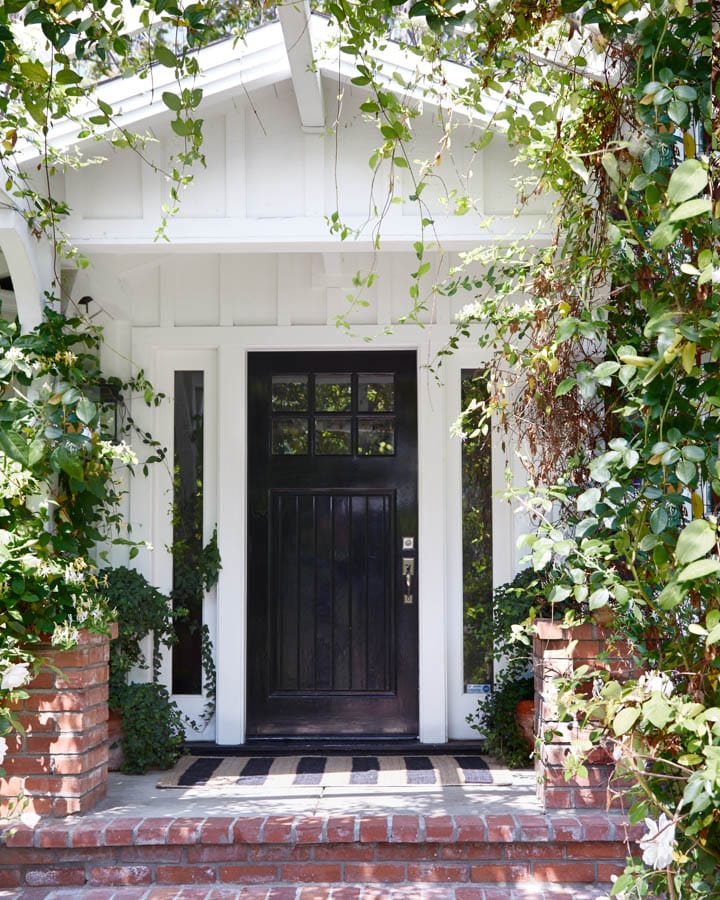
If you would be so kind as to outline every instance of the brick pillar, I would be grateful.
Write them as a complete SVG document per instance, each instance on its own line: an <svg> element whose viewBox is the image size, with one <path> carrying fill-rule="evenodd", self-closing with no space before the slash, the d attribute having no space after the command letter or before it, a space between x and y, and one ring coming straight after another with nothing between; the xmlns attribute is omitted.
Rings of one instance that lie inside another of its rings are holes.
<svg viewBox="0 0 720 900"><path fill-rule="evenodd" d="M108 762L107 721L109 637L81 631L76 648L64 651L47 644L33 645L33 651L59 669L61 674L45 668L25 689L30 696L18 705L19 717L26 733L8 736L8 753L3 764L6 774L0 781L1 811L7 811L9 804L21 794L27 801L23 808L41 815L63 816L88 812L106 793Z"/></svg>
<svg viewBox="0 0 720 900"><path fill-rule="evenodd" d="M615 768L609 749L601 747L594 748L584 763L588 777L566 780L563 763L569 754L571 741L586 736L578 725L558 722L557 690L553 682L556 677L570 675L581 666L586 665L595 670L605 669L621 680L630 676L633 671L630 646L622 641L610 640L611 633L607 628L589 623L570 628L548 621L538 621L533 648L533 668L535 675L535 733L540 739L535 759L539 798L545 809L616 808L622 806L622 796L608 790ZM543 737L553 731L553 738L547 744ZM620 786L614 781L613 788Z"/></svg>

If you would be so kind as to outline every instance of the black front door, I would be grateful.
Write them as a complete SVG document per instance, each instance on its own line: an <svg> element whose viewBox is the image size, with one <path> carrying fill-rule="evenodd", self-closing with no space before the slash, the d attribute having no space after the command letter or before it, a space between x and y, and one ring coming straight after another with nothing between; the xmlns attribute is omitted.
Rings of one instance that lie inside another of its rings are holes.
<svg viewBox="0 0 720 900"><path fill-rule="evenodd" d="M248 611L248 736L418 735L417 590L417 433L416 358L414 352L370 352L254 353L249 356L248 484L249 500Z"/></svg>

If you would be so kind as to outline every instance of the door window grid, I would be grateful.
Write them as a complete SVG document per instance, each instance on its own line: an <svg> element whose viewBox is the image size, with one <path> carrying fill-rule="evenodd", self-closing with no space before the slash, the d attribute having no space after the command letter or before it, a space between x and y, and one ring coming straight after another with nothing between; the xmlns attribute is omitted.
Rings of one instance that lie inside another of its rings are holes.
<svg viewBox="0 0 720 900"><path fill-rule="evenodd" d="M304 375L285 374L272 376L271 409L271 451L273 456L394 456L396 452L395 379L393 374L360 373L322 374Z"/></svg>

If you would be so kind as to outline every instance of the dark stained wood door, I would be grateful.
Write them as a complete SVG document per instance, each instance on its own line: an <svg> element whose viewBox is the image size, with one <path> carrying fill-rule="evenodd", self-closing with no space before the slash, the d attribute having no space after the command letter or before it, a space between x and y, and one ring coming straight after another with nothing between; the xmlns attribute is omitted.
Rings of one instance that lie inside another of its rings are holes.
<svg viewBox="0 0 720 900"><path fill-rule="evenodd" d="M248 736L416 736L418 731L417 576L406 579L407 559L417 572L417 409L415 352L370 352L254 353L249 356L248 486L249 490L248 600Z"/></svg>

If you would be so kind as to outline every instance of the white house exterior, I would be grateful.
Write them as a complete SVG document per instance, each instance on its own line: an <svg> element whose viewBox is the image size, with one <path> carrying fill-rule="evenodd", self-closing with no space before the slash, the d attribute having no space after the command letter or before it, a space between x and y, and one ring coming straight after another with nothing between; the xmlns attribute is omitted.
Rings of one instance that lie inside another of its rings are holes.
<svg viewBox="0 0 720 900"><path fill-rule="evenodd" d="M167 231L169 242L154 240L166 184L136 152L94 144L80 146L84 154L107 160L57 177L72 212L64 228L91 265L65 278L72 301L91 296L88 312L105 330L104 367L121 377L140 367L168 400L153 410L131 399L133 416L173 454L177 417L176 372L202 373L203 530L206 541L217 527L222 568L217 586L205 599L201 615L211 634L217 673L217 714L199 738L237 746L252 737L404 737L431 744L475 736L464 720L478 700L463 671L463 582L460 443L449 430L460 409L461 372L482 366L482 352L469 341L434 373L427 368L454 332L453 316L472 297L433 297L431 286L466 249L531 232L540 216L516 209L515 170L501 134L472 161L466 147L481 123L457 118L451 147L435 167L444 184L424 194L434 218L432 269L419 283L429 299L420 324L402 321L407 312L420 221L407 171L395 171L397 197L382 219L380 249L376 249L369 156L379 141L376 127L358 111L365 91L350 84L351 63L323 49L328 23L290 6L271 24L249 34L244 44L220 43L201 51L206 169L199 169ZM155 465L148 479L131 478L127 513L135 537L153 545L135 563L160 590L172 588L171 468ZM18 313L27 328L42 315L37 299L51 280L48 253L29 236L18 213L2 212L0 242ZM159 99L167 70L158 70L154 80L117 80L102 87L128 127L153 134L146 156L160 163L176 149L168 112ZM342 573L351 570L368 603L385 590L379 662L362 663L383 673L354 682L347 659L361 629L368 642L367 616L358 624L356 597L337 607ZM500 496L506 467L515 465L495 444L492 459L492 551L494 584L509 580L516 568L516 540L521 526ZM282 711L252 699L254 673L271 664L258 636L277 626L283 631L272 652L294 655L295 669L265 687L283 697ZM413 158L433 160L438 152L437 109L429 103L414 124ZM480 213L456 216L446 198L468 170ZM309 624L302 597L326 575L332 582L330 606ZM349 524L328 538L326 563L307 571L305 540L319 548L324 529L344 516ZM365 562L352 561L358 530L373 535L374 520L388 544L384 552L367 537ZM325 221L335 210L359 234L341 242ZM202 694L175 692L175 700L194 718L204 709ZM356 272L378 275L360 295L366 305L349 305ZM282 618L290 569L297 569L293 621ZM317 636L314 650L283 647L301 627ZM399 480L406 479L417 516L401 517ZM345 646L325 674L319 656L327 642ZM399 716L391 696L402 681L409 707ZM78 138L69 127L53 136L58 144L72 147ZM274 610L265 621L254 593L266 571L262 608ZM386 385L398 387L394 400L368 400ZM274 403L276 385L305 397ZM389 44L386 71L407 63ZM395 363L414 383L402 394ZM269 496L258 526L252 503ZM254 401L251 379L263 377L266 385ZM312 686L302 680L304 664L315 667ZM172 660L167 656L162 677L172 686ZM351 333L337 326L335 317L347 314ZM321 433L341 442L322 450ZM376 183L376 203L382 207L384 185ZM449 66L449 77L463 77L459 66Z"/></svg>

